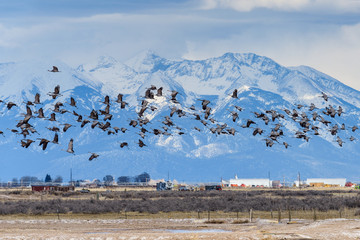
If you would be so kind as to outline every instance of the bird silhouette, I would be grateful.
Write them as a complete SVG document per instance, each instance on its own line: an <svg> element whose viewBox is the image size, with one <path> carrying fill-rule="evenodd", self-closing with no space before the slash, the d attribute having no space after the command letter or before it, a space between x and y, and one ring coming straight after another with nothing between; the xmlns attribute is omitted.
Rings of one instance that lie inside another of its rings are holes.
<svg viewBox="0 0 360 240"><path fill-rule="evenodd" d="M266 142L266 146L268 147L272 147L274 144L273 140L269 139L264 139Z"/></svg>
<svg viewBox="0 0 360 240"><path fill-rule="evenodd" d="M111 120L113 116L112 114L106 114L103 120L104 121Z"/></svg>
<svg viewBox="0 0 360 240"><path fill-rule="evenodd" d="M84 119L81 124L81 128L82 128L88 123L90 123L90 120L86 119Z"/></svg>
<svg viewBox="0 0 360 240"><path fill-rule="evenodd" d="M58 67L55 66L54 65L52 70L47 70L50 72L59 72Z"/></svg>
<svg viewBox="0 0 360 240"><path fill-rule="evenodd" d="M38 93L36 93L34 102L32 103L36 104L40 104L40 94Z"/></svg>
<svg viewBox="0 0 360 240"><path fill-rule="evenodd" d="M161 87L157 89L156 97L157 95L157 97L161 97L163 93L162 94L163 87Z"/></svg>
<svg viewBox="0 0 360 240"><path fill-rule="evenodd" d="M61 96L60 91L60 85L57 85L56 87L55 85L54 92L50 92L47 94L53 98L51 99L55 99L59 96Z"/></svg>
<svg viewBox="0 0 360 240"><path fill-rule="evenodd" d="M206 110L207 105L211 102L210 101L205 99L201 100L201 99L199 100L203 102L201 103L202 105L202 109L205 110Z"/></svg>
<svg viewBox="0 0 360 240"><path fill-rule="evenodd" d="M52 143L57 144L58 144L59 137L57 133L55 133L54 138L52 142Z"/></svg>
<svg viewBox="0 0 360 240"><path fill-rule="evenodd" d="M129 126L131 126L136 127L138 123L136 120L131 120L129 124Z"/></svg>
<svg viewBox="0 0 360 240"><path fill-rule="evenodd" d="M344 142L338 135L336 141L340 147L342 147Z"/></svg>
<svg viewBox="0 0 360 240"><path fill-rule="evenodd" d="M55 113L51 113L50 118L47 120L52 121L56 121L56 117Z"/></svg>
<svg viewBox="0 0 360 240"><path fill-rule="evenodd" d="M12 102L8 102L7 104L7 108L9 111L12 107L17 106L16 104Z"/></svg>
<svg viewBox="0 0 360 240"><path fill-rule="evenodd" d="M68 148L67 148L66 152L73 154L74 154L73 145L73 139L71 138L68 144Z"/></svg>
<svg viewBox="0 0 360 240"><path fill-rule="evenodd" d="M328 101L328 97L327 94L326 94L323 92L322 91L321 96L325 101Z"/></svg>
<svg viewBox="0 0 360 240"><path fill-rule="evenodd" d="M146 146L143 141L139 139L138 142L139 147L141 147L141 148L145 146Z"/></svg>
<svg viewBox="0 0 360 240"><path fill-rule="evenodd" d="M123 94L118 94L116 102L118 103L122 103L123 101Z"/></svg>
<svg viewBox="0 0 360 240"><path fill-rule="evenodd" d="M70 99L70 106L76 107L76 102L74 98L72 96Z"/></svg>
<svg viewBox="0 0 360 240"><path fill-rule="evenodd" d="M128 144L127 142L123 142L121 143L120 144L121 149L122 148L129 145Z"/></svg>
<svg viewBox="0 0 360 240"><path fill-rule="evenodd" d="M92 122L91 127L93 130L98 124L99 126L99 121L96 121L96 120Z"/></svg>
<svg viewBox="0 0 360 240"><path fill-rule="evenodd" d="M231 97L234 98L238 98L238 94L237 96L238 93L238 91L239 90L235 89L232 94Z"/></svg>
<svg viewBox="0 0 360 240"><path fill-rule="evenodd" d="M88 160L91 161L94 159L98 158L100 156L98 154L94 153L92 153Z"/></svg>
<svg viewBox="0 0 360 240"><path fill-rule="evenodd" d="M106 95L104 99L104 102L101 102L107 105L111 104L110 103L110 99L108 95Z"/></svg>
<svg viewBox="0 0 360 240"><path fill-rule="evenodd" d="M36 141L29 139L24 139L22 140L21 141L21 146L25 148L28 148L31 144L32 143ZM44 151L46 148L45 146L45 148Z"/></svg>
<svg viewBox="0 0 360 240"><path fill-rule="evenodd" d="M178 91L172 90L171 93L171 101L175 103L179 103L178 102L176 98L177 94L178 96Z"/></svg>
<svg viewBox="0 0 360 240"><path fill-rule="evenodd" d="M72 125L68 123L66 123L61 125L64 125L63 130L63 132L66 132Z"/></svg>
<svg viewBox="0 0 360 240"><path fill-rule="evenodd" d="M39 146L42 146L42 149L45 150L46 150L47 146L50 141L44 138L39 138L41 139L37 138L40 140Z"/></svg>
<svg viewBox="0 0 360 240"><path fill-rule="evenodd" d="M254 136L258 135L257 134L261 135L263 132L264 131L260 128L255 128L252 134Z"/></svg>
<svg viewBox="0 0 360 240"><path fill-rule="evenodd" d="M98 115L97 111L93 109L90 114L89 118L93 119L94 120L98 120Z"/></svg>
<svg viewBox="0 0 360 240"><path fill-rule="evenodd" d="M286 149L290 146L287 142L283 142L283 146L284 145Z"/></svg>

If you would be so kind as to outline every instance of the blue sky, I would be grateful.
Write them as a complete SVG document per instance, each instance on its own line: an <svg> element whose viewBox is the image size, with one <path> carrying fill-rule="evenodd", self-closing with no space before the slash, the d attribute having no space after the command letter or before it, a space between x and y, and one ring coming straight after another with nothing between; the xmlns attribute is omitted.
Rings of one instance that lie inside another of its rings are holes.
<svg viewBox="0 0 360 240"><path fill-rule="evenodd" d="M218 56L228 52L251 52L269 57L285 66L308 65L334 77L353 88L360 90L360 71L358 71L360 51L360 0L199 0L190 1L170 0L61 0L16 0L12 1L0 1L0 62L17 61L33 59L59 59L74 67L83 63L94 62L99 56L106 55L112 56L120 61L124 61L144 50L151 49L163 57L175 59L201 59Z"/></svg>

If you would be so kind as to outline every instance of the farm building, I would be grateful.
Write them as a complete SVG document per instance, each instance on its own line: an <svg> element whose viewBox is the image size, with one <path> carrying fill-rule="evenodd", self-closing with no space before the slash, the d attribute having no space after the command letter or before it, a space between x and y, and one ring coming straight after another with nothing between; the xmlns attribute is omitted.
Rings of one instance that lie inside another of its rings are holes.
<svg viewBox="0 0 360 240"><path fill-rule="evenodd" d="M32 191L39 192L45 191L46 192L60 191L63 192L74 191L74 186L62 186L58 185L44 184L38 184L36 185L32 185Z"/></svg>
<svg viewBox="0 0 360 240"><path fill-rule="evenodd" d="M334 187L338 186L340 187L344 187L346 183L346 179L344 178L309 178L306 180L306 184L313 187Z"/></svg>
<svg viewBox="0 0 360 240"><path fill-rule="evenodd" d="M222 180L222 184L223 186L232 187L268 187L272 186L272 181L269 179L239 179L236 175L234 179L226 180Z"/></svg>

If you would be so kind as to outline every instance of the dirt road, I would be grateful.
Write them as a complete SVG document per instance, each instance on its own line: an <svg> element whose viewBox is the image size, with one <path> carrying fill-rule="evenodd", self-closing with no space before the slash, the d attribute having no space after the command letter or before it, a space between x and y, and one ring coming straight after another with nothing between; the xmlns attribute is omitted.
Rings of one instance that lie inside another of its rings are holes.
<svg viewBox="0 0 360 240"><path fill-rule="evenodd" d="M116 219L87 220L81 219L65 219L61 220L37 219L17 219L16 220L6 219L0 220L0 239L19 239L23 240L32 239L102 239L110 240L121 239L141 240L166 239L268 239L337 239L345 240L348 239L360 239L360 221L356 220L334 219L317 221L315 222L307 220L295 220L290 224L266 220L256 220L252 223L234 224L232 220L227 219L221 224L209 224L205 223L205 219L138 219L134 220Z"/></svg>

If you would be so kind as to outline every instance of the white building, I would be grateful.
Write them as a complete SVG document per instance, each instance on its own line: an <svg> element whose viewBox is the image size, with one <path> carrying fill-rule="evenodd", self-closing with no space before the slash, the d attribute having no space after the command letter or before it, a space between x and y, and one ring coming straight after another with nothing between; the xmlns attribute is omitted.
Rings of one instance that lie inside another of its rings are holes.
<svg viewBox="0 0 360 240"><path fill-rule="evenodd" d="M234 179L226 180L222 180L222 184L231 187L268 187L272 186L272 181L269 179L239 179L236 175Z"/></svg>
<svg viewBox="0 0 360 240"><path fill-rule="evenodd" d="M307 185L306 181L301 181L297 180L295 181L294 182L295 186L298 187L301 185L302 186Z"/></svg>
<svg viewBox="0 0 360 240"><path fill-rule="evenodd" d="M309 185L311 185L317 183L323 183L325 185L338 185L342 187L344 187L346 183L346 179L344 178L309 178L306 180L306 184Z"/></svg>

